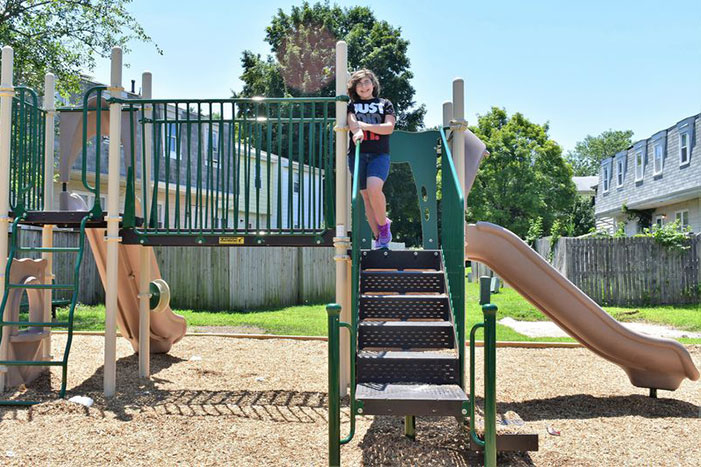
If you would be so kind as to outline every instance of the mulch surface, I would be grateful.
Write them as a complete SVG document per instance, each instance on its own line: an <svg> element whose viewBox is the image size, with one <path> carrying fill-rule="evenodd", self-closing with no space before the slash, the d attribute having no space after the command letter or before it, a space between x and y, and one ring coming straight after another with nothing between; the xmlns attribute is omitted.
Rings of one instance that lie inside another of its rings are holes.
<svg viewBox="0 0 701 467"><path fill-rule="evenodd" d="M285 340L230 339L218 337L185 337L168 355L153 355L151 380L138 379L138 360L127 340L118 340L118 394L109 401L102 396L103 337L76 336L71 351L67 396L88 396L96 400L91 409L63 400L51 400L31 408L0 408L0 465L326 465L327 457L326 343ZM502 432L537 433L540 437L539 452L500 454L499 465L699 465L701 458L701 384L686 380L676 392L660 391L658 399L649 399L646 390L633 387L622 370L584 349L526 349L504 348L498 350L498 411L510 424L499 426ZM417 418L415 442L404 437L401 417L359 417L355 439L341 450L344 465L481 465L481 455L467 450L467 436L454 419ZM55 367L50 374L30 386L24 393L5 394L29 399L46 390L55 399L61 376ZM53 337L54 355L61 355L66 336ZM701 346L691 346L690 350L697 366L701 366ZM348 430L348 404L342 408L343 434ZM483 357L479 348L477 362Z"/></svg>

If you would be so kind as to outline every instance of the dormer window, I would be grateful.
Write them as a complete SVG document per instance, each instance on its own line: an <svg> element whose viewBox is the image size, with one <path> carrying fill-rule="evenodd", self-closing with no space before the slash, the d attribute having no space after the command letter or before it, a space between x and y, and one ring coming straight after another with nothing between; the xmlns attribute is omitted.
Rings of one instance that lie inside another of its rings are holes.
<svg viewBox="0 0 701 467"><path fill-rule="evenodd" d="M680 133L679 138L679 144L680 148L679 150L680 162L680 166L684 166L688 164L690 160L689 153L690 152L689 147L689 140L690 140L688 131L683 133Z"/></svg>
<svg viewBox="0 0 701 467"><path fill-rule="evenodd" d="M616 157L616 186L620 188L623 186L625 169L625 157Z"/></svg>
<svg viewBox="0 0 701 467"><path fill-rule="evenodd" d="M636 173L635 177L636 182L638 181L642 181L644 176L644 154L642 150L637 150L635 153L636 169Z"/></svg>
<svg viewBox="0 0 701 467"><path fill-rule="evenodd" d="M653 153L654 151L654 166L653 175L657 175L661 174L663 169L664 153L663 147L661 143L658 143L654 145Z"/></svg>
<svg viewBox="0 0 701 467"><path fill-rule="evenodd" d="M610 187L611 171L611 161L609 160L604 163L602 168L603 172L602 174L603 178L603 192L606 193L608 192Z"/></svg>

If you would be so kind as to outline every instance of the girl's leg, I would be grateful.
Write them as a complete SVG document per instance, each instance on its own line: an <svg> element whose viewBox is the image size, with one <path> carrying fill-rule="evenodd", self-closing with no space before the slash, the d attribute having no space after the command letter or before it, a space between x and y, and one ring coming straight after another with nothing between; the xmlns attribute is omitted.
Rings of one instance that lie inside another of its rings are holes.
<svg viewBox="0 0 701 467"><path fill-rule="evenodd" d="M366 202L366 211L368 214L368 219L372 227L373 223L370 220L370 211L374 214L374 224L373 233L380 226L385 225L387 221L386 214L386 199L382 190L384 182L381 178L370 176L367 179L367 196L364 194L363 196ZM367 209L368 203L372 209Z"/></svg>
<svg viewBox="0 0 701 467"><path fill-rule="evenodd" d="M377 239L379 235L379 228L376 222L376 217L373 208L369 199L368 190L361 190L360 192L363 198L365 209L367 219L372 231L374 238Z"/></svg>

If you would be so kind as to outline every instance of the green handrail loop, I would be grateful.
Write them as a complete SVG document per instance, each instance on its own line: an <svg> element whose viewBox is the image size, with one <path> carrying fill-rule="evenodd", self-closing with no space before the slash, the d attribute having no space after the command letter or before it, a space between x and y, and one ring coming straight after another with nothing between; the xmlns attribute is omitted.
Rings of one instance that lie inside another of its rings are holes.
<svg viewBox="0 0 701 467"><path fill-rule="evenodd" d="M81 178L84 188L94 195L94 203L90 211L97 217L102 217L102 210L100 198L100 177L102 134L101 130L102 108L102 93L108 89L107 86L94 86L87 90L83 98L83 120L82 161ZM88 123L88 111L96 111L95 162L95 186L91 186L87 179L87 163L88 143L87 139ZM96 96L96 109L89 109L89 99L93 92Z"/></svg>

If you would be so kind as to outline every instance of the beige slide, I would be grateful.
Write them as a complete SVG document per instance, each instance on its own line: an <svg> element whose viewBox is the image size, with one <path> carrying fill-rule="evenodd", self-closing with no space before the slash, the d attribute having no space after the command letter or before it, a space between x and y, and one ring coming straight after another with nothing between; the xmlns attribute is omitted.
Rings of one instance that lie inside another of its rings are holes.
<svg viewBox="0 0 701 467"><path fill-rule="evenodd" d="M519 293L571 336L598 355L620 366L627 374L632 384L638 387L671 390L676 390L686 377L695 382L699 377L699 373L686 349L676 341L639 334L628 329L614 319L517 236L505 228L487 222L479 222L466 227L465 257L484 264L493 270Z"/></svg>
<svg viewBox="0 0 701 467"><path fill-rule="evenodd" d="M139 282L141 273L139 268L140 260L139 256L141 248L147 248L151 263L151 273L150 282L161 278L160 271L152 248L138 245L123 245L119 244L119 271L118 304L119 312L117 318L117 323L123 337L128 338L134 349L138 353L139 322ZM182 339L186 332L186 321L182 316L175 314L168 306L161 310L150 314L150 353L167 353L175 343ZM106 287L106 268L107 244L104 239L105 235L105 229L86 229L86 236L90 244L103 285ZM79 211L87 211L88 207L79 196L71 194L69 198L69 209Z"/></svg>

